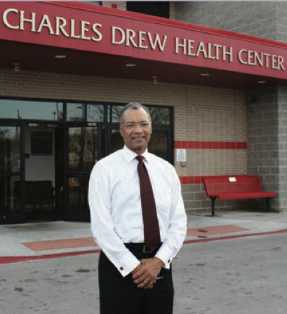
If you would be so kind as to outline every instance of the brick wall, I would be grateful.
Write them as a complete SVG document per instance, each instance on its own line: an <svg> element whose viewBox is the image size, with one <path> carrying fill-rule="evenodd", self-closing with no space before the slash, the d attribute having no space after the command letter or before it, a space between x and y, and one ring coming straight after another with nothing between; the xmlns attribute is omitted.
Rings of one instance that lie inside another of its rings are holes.
<svg viewBox="0 0 287 314"><path fill-rule="evenodd" d="M285 211L287 207L287 87L278 87L278 129L278 137L279 159L279 168L277 172L278 177L279 187L277 198L277 202L279 202L279 207L277 208L281 211Z"/></svg>
<svg viewBox="0 0 287 314"><path fill-rule="evenodd" d="M277 32L277 40L284 42L287 42L287 3L283 1L279 1L277 2L276 3L276 10Z"/></svg>
<svg viewBox="0 0 287 314"><path fill-rule="evenodd" d="M135 101L150 104L170 106L174 106L174 140L184 146L193 140L198 143L211 142L215 144L219 142L246 142L246 104L244 91L219 88L202 87L186 85L162 83L155 84L147 81L115 79L87 76L25 71L16 73L9 69L0 69L0 96L8 96L17 97L96 101L127 102ZM229 174L245 174L247 170L247 149L220 149L216 148L206 149L201 147L187 149L187 167L181 167L180 163L175 161L175 167L180 177L200 177L204 175ZM202 184L183 184L182 189L187 210L198 211L204 209L209 211L210 203L204 193ZM222 208L232 208L238 204L234 202L218 202L218 206Z"/></svg>
<svg viewBox="0 0 287 314"><path fill-rule="evenodd" d="M111 8L113 3L114 4L117 6L117 9L124 10L126 10L126 2L124 1L102 1L102 6L105 7L109 7Z"/></svg>
<svg viewBox="0 0 287 314"><path fill-rule="evenodd" d="M222 2L218 1L207 1L181 2L175 2L175 19L201 25L252 35L270 39L286 41L286 17L287 3L278 1L233 1L226 1Z"/></svg>
<svg viewBox="0 0 287 314"><path fill-rule="evenodd" d="M239 174L246 173L247 169L245 155L245 151L232 149L203 149L204 142L212 142L216 146L216 142L246 142L246 116L245 97L244 92L227 89L221 89L201 87L195 88L189 85L186 97L187 101L181 108L177 107L179 117L175 126L175 140L180 142L184 148L189 141L202 142L202 148L189 149L187 153L188 160L188 166L184 171L179 169L182 175L187 175L198 176L236 173Z"/></svg>
<svg viewBox="0 0 287 314"><path fill-rule="evenodd" d="M287 183L286 159L285 161L286 149L286 131L285 125L287 125L286 116L286 89L282 87L274 87L272 88L263 88L247 92L248 105L247 106L247 128L248 156L247 158L248 174L259 174L264 190L271 190L276 192L276 198L272 200L271 208L276 211L286 211L287 207L287 197L286 193ZM261 1L213 2L175 2L175 15L176 19L188 22L260 37L285 42L287 42L287 3L283 1L265 2ZM264 200L254 200L252 202L248 202L246 206L264 208Z"/></svg>
<svg viewBox="0 0 287 314"><path fill-rule="evenodd" d="M242 149L216 149L218 141L222 143L235 142L246 142L246 117L245 94L243 91L212 88L187 86L187 104L183 107L178 120L179 126L175 125L175 140L179 140L184 147L186 142L197 142L199 146L187 150L187 166L183 168L176 162L176 168L180 176L195 177L200 178L206 175L241 174L247 174L247 165L246 150ZM188 184L183 186L183 196L186 207L195 211L210 211L210 202L207 198L202 184ZM247 202L229 201L221 201L217 203L217 209L230 209L239 206L244 207ZM212 142L215 148L209 149L204 149L205 142Z"/></svg>
<svg viewBox="0 0 287 314"><path fill-rule="evenodd" d="M271 200L271 208L276 211L284 211L287 207L287 129L287 88L278 87L259 89L248 92L247 118L248 128L248 173L259 175L263 184L263 189L267 191L276 191L276 198Z"/></svg>

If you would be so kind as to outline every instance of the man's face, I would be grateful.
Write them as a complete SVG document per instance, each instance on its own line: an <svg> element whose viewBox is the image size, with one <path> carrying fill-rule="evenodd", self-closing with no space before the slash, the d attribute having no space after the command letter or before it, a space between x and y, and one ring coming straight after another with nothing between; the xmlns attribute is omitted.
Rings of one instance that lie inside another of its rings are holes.
<svg viewBox="0 0 287 314"><path fill-rule="evenodd" d="M144 109L140 108L141 109L129 109L125 111L122 118L122 122L120 126L120 132L126 146L131 150L137 154L142 154L146 149L148 145L152 131L152 125L150 121L149 117L147 113Z"/></svg>

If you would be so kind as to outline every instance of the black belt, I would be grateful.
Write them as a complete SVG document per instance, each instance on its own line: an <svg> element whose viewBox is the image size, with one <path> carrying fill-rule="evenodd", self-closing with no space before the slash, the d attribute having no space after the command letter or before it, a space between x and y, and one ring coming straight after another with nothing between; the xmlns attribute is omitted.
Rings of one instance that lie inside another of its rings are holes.
<svg viewBox="0 0 287 314"><path fill-rule="evenodd" d="M144 243L125 243L125 245L128 249L132 251L133 250L138 251L144 253L152 253L158 250L162 244L161 242L158 247L156 247L153 251L148 248Z"/></svg>

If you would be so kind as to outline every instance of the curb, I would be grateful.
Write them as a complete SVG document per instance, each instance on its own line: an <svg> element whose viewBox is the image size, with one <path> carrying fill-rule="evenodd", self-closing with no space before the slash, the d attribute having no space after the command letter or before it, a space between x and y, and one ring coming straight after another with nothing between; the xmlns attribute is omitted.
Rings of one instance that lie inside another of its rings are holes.
<svg viewBox="0 0 287 314"><path fill-rule="evenodd" d="M283 230L272 231L268 232L254 233L245 234L228 236L221 237L207 238L202 239L190 240L184 241L184 244L200 243L205 242L209 242L223 240L227 240L240 238L258 236L271 235L287 233L287 229L281 229Z"/></svg>
<svg viewBox="0 0 287 314"><path fill-rule="evenodd" d="M101 250L99 249L95 249L97 250L79 251L64 253L60 253L50 254L35 256L14 256L0 257L0 265L5 264L10 264L24 262L40 260L52 259L84 255L99 253ZM208 238L201 239L189 240L184 241L184 245L187 244L211 242L223 240L228 240L247 237L260 236L271 235L282 234L287 233L287 229L282 229L282 230L267 232L255 233L236 235L220 237Z"/></svg>

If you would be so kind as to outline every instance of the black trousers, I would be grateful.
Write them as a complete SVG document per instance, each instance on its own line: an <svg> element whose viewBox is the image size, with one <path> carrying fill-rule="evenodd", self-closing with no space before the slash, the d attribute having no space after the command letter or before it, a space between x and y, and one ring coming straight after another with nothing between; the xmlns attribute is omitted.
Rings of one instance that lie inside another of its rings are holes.
<svg viewBox="0 0 287 314"><path fill-rule="evenodd" d="M103 252L100 253L98 271L99 281L100 303L100 314L173 314L173 303L174 291L172 277L172 272L171 268L168 270L163 268L158 276L163 278L157 280L152 289L148 289L138 288L132 279L132 275L130 274L125 277L123 277L114 265L109 260ZM129 248L132 253L140 260L144 258L152 258L154 254L148 253L144 253L140 251Z"/></svg>

